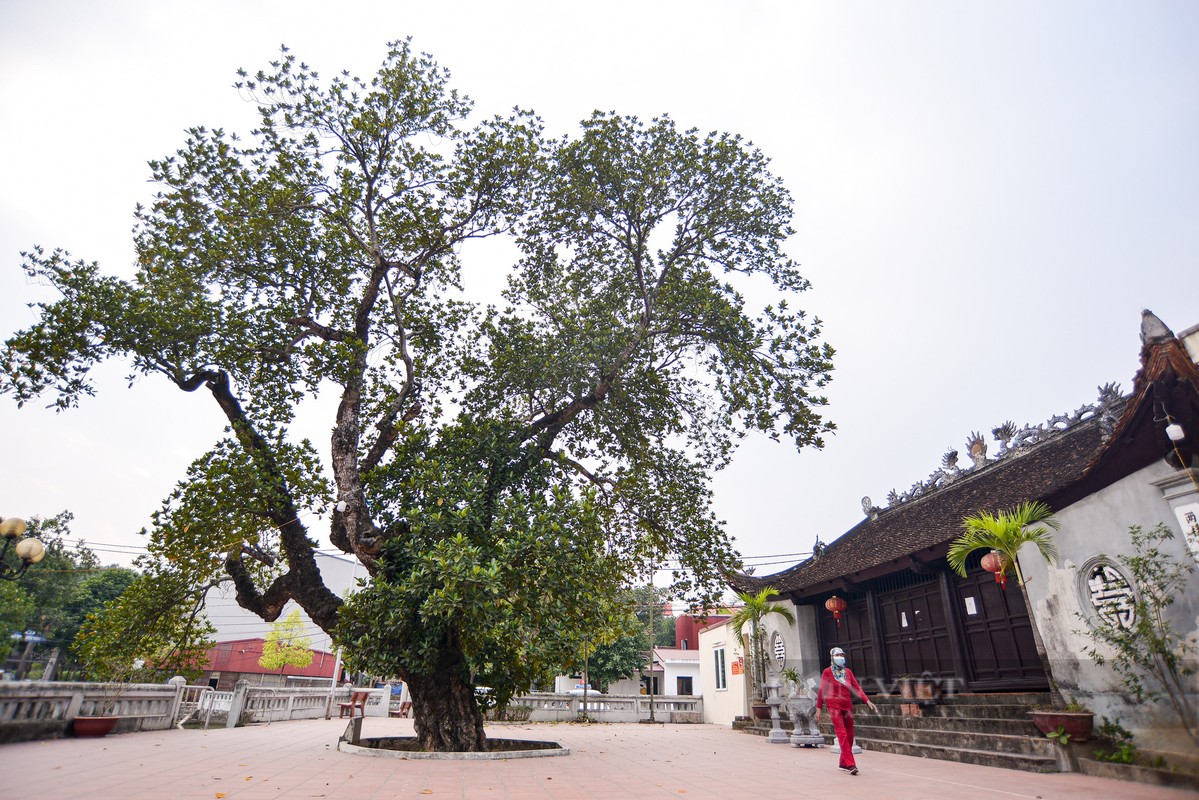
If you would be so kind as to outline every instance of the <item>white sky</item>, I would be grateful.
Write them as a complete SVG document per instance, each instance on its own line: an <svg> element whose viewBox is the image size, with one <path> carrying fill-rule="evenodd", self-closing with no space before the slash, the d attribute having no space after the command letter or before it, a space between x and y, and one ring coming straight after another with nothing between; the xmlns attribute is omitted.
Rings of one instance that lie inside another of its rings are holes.
<svg viewBox="0 0 1199 800"><path fill-rule="evenodd" d="M211 0L204 3L45 0L0 3L0 330L6 336L34 319L24 303L48 296L20 273L18 250L60 246L117 274L130 275L132 209L152 195L145 162L174 151L194 123L248 131L255 112L231 87L236 68L260 69L283 43L323 73L348 69L368 78L382 59L386 40L407 37L453 71L453 83L489 115L519 105L539 112L552 134L570 131L595 108L649 117L666 111L683 126L739 132L763 148L795 197L797 235L788 247L814 285L799 304L825 321L825 338L838 349L827 414L840 428L823 450L800 453L764 440L749 442L717 483L717 509L747 557L806 552L817 536L827 543L861 520L864 494L881 506L892 487L902 492L935 470L944 451L1003 422L1036 423L1095 399L1097 385L1116 380L1127 390L1138 365L1140 310L1149 307L1177 332L1199 322L1199 5L1190 0L1121 2L622 2L286 2ZM112 545L138 545L136 531L223 426L210 400L146 379L127 391L119 365L104 368L100 395L65 415L0 399L0 515L33 516L73 510L76 533L122 564ZM507 267L495 257L472 264L479 274ZM319 446L327 445L327 416L310 429Z"/></svg>

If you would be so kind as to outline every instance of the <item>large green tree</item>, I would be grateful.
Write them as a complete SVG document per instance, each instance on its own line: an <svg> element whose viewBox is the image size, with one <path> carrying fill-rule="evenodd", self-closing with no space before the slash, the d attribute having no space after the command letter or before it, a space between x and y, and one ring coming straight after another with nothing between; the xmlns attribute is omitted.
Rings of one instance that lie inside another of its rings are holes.
<svg viewBox="0 0 1199 800"><path fill-rule="evenodd" d="M124 281L59 251L30 250L24 269L62 293L34 326L9 338L2 355L3 389L21 403L47 393L65 410L93 391L89 368L114 357L189 392L204 391L228 419L227 435L197 459L156 517L150 551L162 568L199 586L230 579L242 606L272 621L290 599L347 647L349 662L411 683L417 735L427 749L486 748L473 679L510 695L570 654L578 627L609 618L611 598L668 556L679 560L675 593L713 599L737 557L711 508L710 475L729 461L738 437L754 430L814 447L831 427L819 414L832 351L819 341L819 323L790 305L807 284L781 248L790 231L791 199L762 153L738 136L681 130L667 117L648 121L597 112L576 136L546 141L537 118L522 112L468 126L469 101L449 88L447 71L399 41L369 82L344 74L325 81L289 53L238 86L259 103L262 124L245 140L218 129L195 128L178 154L150 164L161 191L137 216L138 274ZM469 239L511 234L522 252L501 302L477 308L459 296L459 260ZM373 580L346 605L325 586L316 567L311 512L328 509L330 541L365 564ZM315 393L337 396L326 453L288 433L300 402ZM740 291L770 299L754 307Z"/></svg>

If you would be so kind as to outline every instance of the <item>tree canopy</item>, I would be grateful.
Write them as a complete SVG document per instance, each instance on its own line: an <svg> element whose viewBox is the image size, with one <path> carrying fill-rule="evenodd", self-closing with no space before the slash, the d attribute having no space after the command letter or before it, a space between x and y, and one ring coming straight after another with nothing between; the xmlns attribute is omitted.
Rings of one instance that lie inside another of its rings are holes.
<svg viewBox="0 0 1199 800"><path fill-rule="evenodd" d="M193 587L232 580L240 605L271 621L294 599L322 629L336 632L356 667L401 676L412 685L418 735L430 750L486 747L470 681L479 679L509 695L570 653L576 627L611 618L611 597L669 557L679 565L672 591L701 603L716 598L738 558L711 507L710 476L730 460L738 438L754 431L815 447L832 427L820 414L833 350L819 341L820 323L791 305L808 284L781 247L791 232L791 197L760 151L738 135L682 129L666 115L647 121L606 111L593 114L575 135L551 140L530 111L469 123L470 101L449 86L449 72L403 41L393 43L374 78L322 77L289 52L237 85L260 109L260 126L244 138L217 128L195 127L178 153L150 164L158 195L136 213L137 275L123 280L60 251L29 250L23 268L59 291L35 325L9 338L0 357L1 389L22 403L44 394L65 411L94 391L89 370L102 360L124 358L134 375L167 379L185 393L204 391L226 417L226 435L197 459L154 519L152 558ZM470 239L508 235L521 249L503 295L483 304L460 289L460 260ZM313 556L315 513L328 512L328 541L365 564L373 580L346 605L322 581ZM304 399L330 392L338 399L325 451L289 432Z"/></svg>
<svg viewBox="0 0 1199 800"><path fill-rule="evenodd" d="M116 566L105 566L82 539L72 540L73 515L67 510L50 517L34 517L28 520L29 534L37 537L47 549L43 560L28 570L18 581L0 581L0 634L6 638L30 633L45 640L39 649L42 657L56 647L65 655L89 617L101 611L105 604L118 598L137 576L136 571ZM13 640L17 647L26 646L23 637Z"/></svg>

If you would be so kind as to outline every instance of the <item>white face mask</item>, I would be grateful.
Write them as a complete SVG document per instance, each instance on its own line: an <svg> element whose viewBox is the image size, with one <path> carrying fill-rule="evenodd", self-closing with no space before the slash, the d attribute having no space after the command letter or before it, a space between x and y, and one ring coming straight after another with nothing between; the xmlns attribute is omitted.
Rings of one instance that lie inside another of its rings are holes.
<svg viewBox="0 0 1199 800"><path fill-rule="evenodd" d="M837 666L844 666L846 661L845 656L835 656L833 659L833 663Z"/></svg>

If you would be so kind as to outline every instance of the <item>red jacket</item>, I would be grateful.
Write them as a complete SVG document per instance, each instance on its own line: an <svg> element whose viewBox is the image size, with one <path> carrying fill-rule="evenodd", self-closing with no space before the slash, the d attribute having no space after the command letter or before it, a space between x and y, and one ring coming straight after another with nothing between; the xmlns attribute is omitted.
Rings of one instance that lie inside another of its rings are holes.
<svg viewBox="0 0 1199 800"><path fill-rule="evenodd" d="M851 690L859 696L864 703L870 702L849 667L845 668L846 683L842 684L833 677L832 668L828 667L822 673L820 686L816 702L816 709L824 707L831 709L838 709L847 710L852 708L852 699Z"/></svg>

